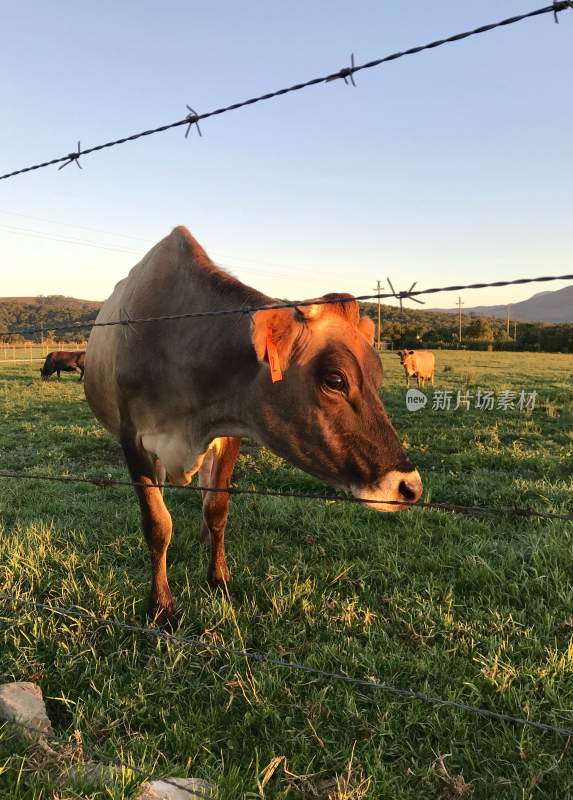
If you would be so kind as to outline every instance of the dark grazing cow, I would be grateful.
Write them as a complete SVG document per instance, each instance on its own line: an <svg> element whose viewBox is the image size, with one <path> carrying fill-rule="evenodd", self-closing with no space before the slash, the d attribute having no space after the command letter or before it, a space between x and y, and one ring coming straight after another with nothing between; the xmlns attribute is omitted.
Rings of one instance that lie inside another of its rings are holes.
<svg viewBox="0 0 573 800"><path fill-rule="evenodd" d="M378 511L396 511L421 498L422 482L399 441L378 394L383 377L380 359L372 346L374 327L371 320L360 316L359 304L348 295L330 294L313 304L244 313L141 324L93 327L87 347L85 393L94 414L121 444L140 505L143 531L150 551L152 580L148 614L161 623L174 623L173 601L167 579L166 558L173 525L160 488L166 478L174 484L185 485L198 473L200 486L229 488L242 436L252 437L298 467L334 485L346 489ZM188 231L180 226L155 246L116 288L99 313L98 322L257 306L276 302L216 267ZM224 550L224 534L228 514L229 494L206 491L203 502L203 532L210 545L209 583L225 591L230 577Z"/></svg>
<svg viewBox="0 0 573 800"><path fill-rule="evenodd" d="M67 352L69 351L55 351L48 354L43 366L40 370L42 380L48 380L55 372L60 380L60 372L77 372L81 375L79 379L81 383L84 373L85 351Z"/></svg>

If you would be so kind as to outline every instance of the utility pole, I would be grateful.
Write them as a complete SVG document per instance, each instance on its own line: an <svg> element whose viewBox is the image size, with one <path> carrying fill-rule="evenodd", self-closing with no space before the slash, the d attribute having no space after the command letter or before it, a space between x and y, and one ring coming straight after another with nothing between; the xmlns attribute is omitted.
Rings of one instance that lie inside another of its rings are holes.
<svg viewBox="0 0 573 800"><path fill-rule="evenodd" d="M458 298L459 316L459 341L461 344L462 338L462 307L463 303L461 297Z"/></svg>
<svg viewBox="0 0 573 800"><path fill-rule="evenodd" d="M507 306L507 338L510 339L510 310L511 306L509 303Z"/></svg>
<svg viewBox="0 0 573 800"><path fill-rule="evenodd" d="M377 305L378 324L377 333L377 346L378 352L381 352L381 300L380 296L381 290L381 281L377 279L377 285L374 290L378 294Z"/></svg>
<svg viewBox="0 0 573 800"><path fill-rule="evenodd" d="M514 324L514 341L518 340L517 339L517 322L515 319Z"/></svg>

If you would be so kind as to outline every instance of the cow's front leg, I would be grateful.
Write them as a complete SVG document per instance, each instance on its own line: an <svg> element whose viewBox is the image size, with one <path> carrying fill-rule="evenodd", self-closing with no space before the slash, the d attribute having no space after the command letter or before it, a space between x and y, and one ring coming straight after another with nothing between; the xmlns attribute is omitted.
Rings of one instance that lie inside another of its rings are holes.
<svg viewBox="0 0 573 800"><path fill-rule="evenodd" d="M77 370L80 373L79 382L82 382L84 375L84 368L81 368L81 367Z"/></svg>
<svg viewBox="0 0 573 800"><path fill-rule="evenodd" d="M208 581L213 589L220 589L227 597L230 574L225 557L224 538L229 508L230 496L227 492L205 491L203 495L203 517L202 536L210 545L210 561L208 569ZM240 437L223 437L214 440L199 472L199 482L201 486L212 488L229 488L234 468L240 449Z"/></svg>
<svg viewBox="0 0 573 800"><path fill-rule="evenodd" d="M130 474L135 485L135 491L140 505L142 529L149 549L152 576L150 594L147 613L150 620L161 626L176 627L176 620L173 600L167 578L167 551L171 537L172 529L171 517L164 503L161 489L157 487L158 479L153 461L148 455L134 444L122 440L122 446Z"/></svg>

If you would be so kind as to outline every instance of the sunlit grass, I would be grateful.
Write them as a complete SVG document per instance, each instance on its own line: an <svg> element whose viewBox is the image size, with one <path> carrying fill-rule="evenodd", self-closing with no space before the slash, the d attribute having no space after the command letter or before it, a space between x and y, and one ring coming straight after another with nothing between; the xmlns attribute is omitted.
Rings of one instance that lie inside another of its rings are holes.
<svg viewBox="0 0 573 800"><path fill-rule="evenodd" d="M232 646L266 651L328 670L337 670L519 715L573 727L573 524L502 517L480 519L422 510L381 516L352 505L244 496L233 497L227 548L233 579L233 608L206 587L206 555L198 540L201 500L195 492L166 492L176 531L170 551L170 578L181 618L181 633ZM573 793L573 777L565 739L348 686L330 684L311 676L209 654L80 621L64 620L4 604L0 613L0 674L3 680L36 680L42 686L57 733L65 738L78 728L93 745L158 774L202 777L216 782L222 798L449 798L564 798ZM383 398L400 436L423 475L426 497L442 501L501 507L516 505L563 513L571 510L573 492L572 355L438 352L437 389L476 389L537 390L540 402L532 413L463 411L405 411L403 379L396 356L386 353ZM19 597L82 607L98 615L141 621L150 576L136 503L129 488L2 480L0 484L0 588ZM26 365L3 369L0 382L0 452L3 468L37 473L127 476L118 448L90 415L81 386L72 378L42 383ZM126 772L104 791L62 779L60 764L39 768L37 756L22 737L7 728L0 730L0 797L52 800L56 797L130 798L138 783ZM250 449L241 456L234 481L240 485L315 491L322 485L264 450Z"/></svg>

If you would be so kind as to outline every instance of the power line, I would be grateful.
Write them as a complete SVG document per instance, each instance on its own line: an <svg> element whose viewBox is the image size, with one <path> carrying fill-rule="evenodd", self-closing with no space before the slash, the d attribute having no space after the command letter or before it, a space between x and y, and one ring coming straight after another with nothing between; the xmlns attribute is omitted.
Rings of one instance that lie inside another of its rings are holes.
<svg viewBox="0 0 573 800"><path fill-rule="evenodd" d="M142 242L149 244L149 240L147 238L121 233L116 231L114 232L89 226L79 225L74 223L66 222L28 214L0 209L0 215L15 216L46 223L84 230L97 233L102 233L106 235L120 237Z"/></svg>
<svg viewBox="0 0 573 800"><path fill-rule="evenodd" d="M573 736L573 729L517 716L447 699L439 698L416 690L399 688L387 683L349 676L340 672L334 672L283 659L270 654L229 647L211 642L204 642L198 639L174 634L155 628L146 628L111 618L103 618L72 608L66 608L23 599L1 592L0 598L17 606L29 607L39 611L90 621L101 625L170 641L189 646L196 650L204 650L301 672L334 682L340 682L372 690L377 690L409 700L417 700L431 705L448 707L485 718L534 728L544 733L556 733L563 736Z"/></svg>
<svg viewBox="0 0 573 800"><path fill-rule="evenodd" d="M270 310L284 308L295 308L313 305L322 305L332 303L332 299L318 298L300 301L280 302L269 303L257 306L244 306L237 308L190 312L175 314L168 314L142 318L134 318L104 322L88 321L50 327L53 332L99 327L106 327L118 325L128 325L189 319L252 314L261 310ZM418 290L413 290L413 285L409 290L383 294L374 294L350 296L337 298L337 302L344 303L348 302L395 298L402 302L406 299L414 299L421 295L473 289L493 288L542 282L573 280L573 273L559 276L545 276L533 278L524 278L502 281L464 285L456 285ZM6 335L17 335L34 334L39 332L40 328L29 328L8 331Z"/></svg>
<svg viewBox="0 0 573 800"><path fill-rule="evenodd" d="M74 237L69 237L64 235L48 233L34 229L22 228L0 224L0 230L12 235L18 235L33 238L38 238L57 243L71 244L127 254L141 257L142 251L131 248L121 247L114 246Z"/></svg>
<svg viewBox="0 0 573 800"><path fill-rule="evenodd" d="M192 110L182 119L147 130L136 133L82 150L79 142L76 150L65 155L0 175L0 180L14 177L18 175L57 164L62 164L60 168L74 162L79 166L79 159L93 153L178 127L196 125L202 120L217 116L310 87L341 79L346 82L350 78L354 84L353 76L360 71L380 66L387 63L450 43L458 42L473 36L511 25L530 18L552 13L557 21L557 14L567 9L573 8L573 0L556 0L552 4L541 8L438 40L389 55L360 65L355 65L353 56L351 65L330 74L277 90L204 113L198 114Z"/></svg>
<svg viewBox="0 0 573 800"><path fill-rule="evenodd" d="M294 271L307 276L308 282L313 281L317 278L329 278L336 276L347 279L347 273L328 271L319 271L314 267L305 267L280 264L272 261L224 255L212 251L216 263L223 268L260 275L268 275L272 277L290 277ZM24 228L18 228L0 222L0 229L10 234L28 236L35 238L44 238L68 244L77 244L81 246L88 246L141 256L141 249L136 249L121 245L113 245L106 242L96 242L69 236L63 233ZM64 226L103 234L109 236L121 237L144 243L149 247L151 241L146 238L114 232L16 212L0 210L0 215L7 215L25 218L58 226ZM241 260L243 264L233 263Z"/></svg>

